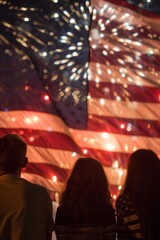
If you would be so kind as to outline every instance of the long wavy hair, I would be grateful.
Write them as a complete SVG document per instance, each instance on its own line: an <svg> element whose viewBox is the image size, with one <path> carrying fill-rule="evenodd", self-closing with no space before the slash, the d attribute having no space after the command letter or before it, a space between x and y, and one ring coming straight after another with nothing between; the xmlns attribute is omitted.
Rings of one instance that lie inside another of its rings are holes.
<svg viewBox="0 0 160 240"><path fill-rule="evenodd" d="M129 195L132 203L134 207L142 221L143 222L150 221L150 219L153 219L154 215L156 215L158 208L159 210L160 202L160 162L158 156L151 150L143 149L139 149L132 153L129 158L128 163L128 169L125 183L123 191L123 193Z"/></svg>
<svg viewBox="0 0 160 240"><path fill-rule="evenodd" d="M111 205L111 199L110 194L108 188L108 182L102 164L98 161L92 158L79 158L76 162L66 184L65 189L62 194L60 198L60 202L68 213L73 216L74 222L79 222L79 219L85 219L96 211L99 211L100 215L106 208L106 206Z"/></svg>

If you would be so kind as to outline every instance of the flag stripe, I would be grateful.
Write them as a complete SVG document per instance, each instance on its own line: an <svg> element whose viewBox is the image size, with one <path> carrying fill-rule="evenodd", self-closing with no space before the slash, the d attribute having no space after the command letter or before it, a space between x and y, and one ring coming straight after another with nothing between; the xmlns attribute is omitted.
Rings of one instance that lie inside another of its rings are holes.
<svg viewBox="0 0 160 240"><path fill-rule="evenodd" d="M70 169L72 168L74 164L77 159L78 158L82 156L74 151L62 150L50 148L40 147L35 146L31 145L28 142L28 148L27 155L28 157L30 162L35 163L41 163L52 164L55 166L63 168Z"/></svg>
<svg viewBox="0 0 160 240"><path fill-rule="evenodd" d="M46 116L42 113L33 113L29 116L31 120L36 119L35 118L40 120L36 122L36 125L30 121L30 125L26 124L26 129L25 127L24 121L30 113L25 111L24 118L20 111L10 112L10 116L11 117L7 118L8 131L5 127L0 130L1 134L7 133L6 131L16 132L22 135L23 133L27 139L31 138L30 145L33 140L34 144L40 146L42 145L48 147L53 147L57 149L70 150L74 150L80 153L80 149L76 146L72 139L72 136L70 132L70 129L59 121L59 124L54 124L55 122L57 123L59 119L58 118L48 114ZM160 135L159 129L160 125L160 120L155 121L140 119L122 118L118 118L93 115L90 114L87 123L86 130L93 131L113 133L118 133L126 135L131 135L155 137L159 137ZM5 125L6 114L2 113L1 120ZM39 140L39 135L43 136ZM46 118L46 122L42 120ZM57 142L53 141L55 138ZM60 131L63 129L63 132ZM46 138L46 141L43 140Z"/></svg>
<svg viewBox="0 0 160 240"><path fill-rule="evenodd" d="M66 181L68 174L69 176L70 170L62 168L55 166L54 165L50 163L51 164L39 163L34 163L28 162L26 169L27 173L34 173L41 176L46 177L44 178L52 179L53 176L56 176L58 180L58 181L62 182Z"/></svg>
<svg viewBox="0 0 160 240"><path fill-rule="evenodd" d="M151 11L150 12L150 8L149 5L146 5L147 9L143 8L143 4L141 8L141 4L138 3L140 2L133 4L131 4L128 0L128 2L125 0L104 0L103 3L108 3L113 5L114 6L113 4L119 5L117 7L120 6L121 6L121 8L125 7L126 9L126 13L127 11L127 10L131 9L133 13L133 10L137 11L134 13L136 16L136 12L139 12L142 16L143 14L143 18L145 18L145 16L152 18L152 20L153 22L155 17L156 22L159 17L160 19L159 14L155 13L157 12ZM155 1L154 5L155 7L157 3ZM100 5L102 4L98 5L98 8ZM116 6L114 7L116 8ZM137 23L138 25L138 22Z"/></svg>
<svg viewBox="0 0 160 240"><path fill-rule="evenodd" d="M150 69L151 70L154 66L154 70L159 71L160 57L159 55L153 55L155 54L150 55L141 53L139 57L137 53L130 52L116 51L118 52L108 51L108 52L104 54L104 48L99 48L97 47L93 52L91 49L91 56L90 61L101 64L106 64L107 62L111 65L122 67L126 64L130 69L130 70L134 69L141 70L146 70ZM143 64L142 66L142 62L143 60ZM142 46L141 46L142 48L144 47Z"/></svg>
<svg viewBox="0 0 160 240"><path fill-rule="evenodd" d="M159 148L158 144L160 144L160 139L156 137L154 138L150 137L136 136L131 137L126 135L120 134L107 133L91 131L82 130L70 129L72 136L73 141L66 135L59 134L54 132L50 133L44 131L28 130L23 132L23 136L26 141L29 145L40 147L57 149L66 150L74 152L81 153L81 148L88 148L106 150L110 151L114 150L116 152L123 152L127 151L132 152L135 147L140 148L143 142L143 147L147 148L153 145L154 149L157 153ZM0 133L1 135L7 132L20 133L22 129L10 129L1 129ZM46 141L43 140L46 139Z"/></svg>
<svg viewBox="0 0 160 240"><path fill-rule="evenodd" d="M108 14L106 16L110 19L115 19L114 12L121 12L125 14L124 16L117 16L118 21L123 21L124 23L129 16L129 18L130 20L135 23L135 26L143 24L147 21L149 23L150 23L152 19L152 24L153 22L157 23L158 19L160 18L159 14L154 13L138 7L132 4L128 3L124 0L105 0L97 2L96 0L92 0L91 2L95 9L97 9L101 14L99 15L105 15L107 11ZM104 5L105 7L105 13L104 10ZM137 11L132 11L135 10ZM134 18L134 22L133 20Z"/></svg>
<svg viewBox="0 0 160 240"><path fill-rule="evenodd" d="M127 36L133 36L134 40L139 40L139 38L144 39L151 39L151 35L154 35L153 40L159 40L159 33L156 27L153 24L153 29L152 27L148 28L147 24L145 21L141 22L141 26L139 21L138 25L139 27L136 26L134 20L134 24L126 24L126 21L130 14L128 14L124 21L124 23L122 18L119 18L119 21L116 21L112 20L111 22L112 16L111 19L101 16L97 16L92 23L92 29L96 28L97 26L97 21L101 21L101 23L104 23L107 27L107 32L104 32L104 37L106 37L109 35L114 33L113 29L117 29L119 38L123 38ZM112 11L113 16L116 17L117 16L117 12L114 12ZM119 17L124 17L124 12L123 14ZM105 12L107 13L105 14L109 13L110 8L109 10ZM121 13L122 12L119 12L119 16ZM139 16L138 19L140 19ZM113 14L115 13L116 15ZM135 34L136 32L136 36Z"/></svg>
<svg viewBox="0 0 160 240"><path fill-rule="evenodd" d="M57 149L72 151L80 152L80 148L75 143L72 138L65 134L64 134L57 132L52 132L36 130L24 129L7 128L7 131L10 132L19 134L23 135L24 140L31 145L48 148L52 148ZM1 136L2 134L6 133L6 130L1 128L0 131Z"/></svg>
<svg viewBox="0 0 160 240"><path fill-rule="evenodd" d="M118 96L122 101L131 101L146 102L146 98L147 100L147 102L155 103L159 103L160 101L160 89L152 87L142 87L131 85L125 86L124 88L124 85L116 83L106 83L102 82L98 83L91 81L89 83L89 93L91 97L96 98L100 98L111 99L116 100Z"/></svg>
<svg viewBox="0 0 160 240"><path fill-rule="evenodd" d="M59 138L66 135L69 137L65 140L73 138L72 137L70 130L65 124L59 117L53 115L35 112L23 111L12 111L8 112L0 112L0 116L1 134L5 133L8 128L8 131L15 131L21 134L26 134L27 138L28 138L34 135L30 133L31 130L35 130L35 136L42 131L42 134L47 134L47 137L52 136L53 132L55 132L55 137L57 134ZM136 135L147 136L158 137L160 133L159 130L160 123L158 115L156 118L158 120L149 120L147 116L136 118L129 116L126 119L123 113L121 118L119 117L121 114L117 115L117 119L115 116L111 116L111 113L107 114L105 109L105 115L98 114L98 110L95 115L93 114L89 114L86 129L87 130L103 132L106 131L110 133L122 133L125 135L132 135L130 134ZM72 140L69 140L71 146L72 144ZM110 108L113 107L111 101ZM49 142L49 147L53 144ZM61 149L63 146L63 140L62 142ZM121 109L119 107L119 112Z"/></svg>
<svg viewBox="0 0 160 240"><path fill-rule="evenodd" d="M160 118L160 112L156 110L160 108L160 104L156 103L157 104L149 103L132 102L117 101L102 99L103 100L99 99L92 98L89 102L88 109L89 113L93 115L102 116L113 116L123 118L136 119L155 120L159 120Z"/></svg>
<svg viewBox="0 0 160 240"><path fill-rule="evenodd" d="M126 135L148 136L153 137L160 137L160 130L159 132L160 125L160 121L152 121L141 119L130 119L110 117L105 117L101 116L93 115L90 114L87 123L87 130L95 131L99 131L111 133L120 133Z"/></svg>
<svg viewBox="0 0 160 240"><path fill-rule="evenodd" d="M158 153L159 152L160 138L145 137L139 136L135 136L133 135L132 137L121 134L115 134L107 133L107 135L99 132L89 131L88 131L80 130L71 129L73 140L82 148L90 148L94 149L95 148L99 149L104 150L119 152L126 152L124 151L132 152L134 149L139 148L149 148L152 146L153 150Z"/></svg>
<svg viewBox="0 0 160 240"><path fill-rule="evenodd" d="M97 41L95 41L95 35L94 37L95 31L94 27L92 31L91 30L91 35L92 37L90 41L90 48L94 50L95 49L96 51L98 47L99 48L103 50L113 54L113 49L117 54L123 53L134 53L135 56L137 56L137 58L144 54L148 53L148 57L154 55L156 56L159 55L159 40L151 38L142 38L140 43L139 38L132 36L132 38L131 39L126 37L127 36L122 37L116 36L112 37L111 38L109 34L104 34L104 38L99 40L97 46ZM130 45L130 49L128 45L128 43ZM106 38L107 40L107 41L105 40ZM131 38L130 34L129 35ZM113 40L114 38L114 42Z"/></svg>
<svg viewBox="0 0 160 240"><path fill-rule="evenodd" d="M76 153L77 152L64 151L63 152L60 150L48 148L39 147L33 146L28 144L28 148L27 155L29 159L29 162L34 163L43 163L48 165L51 164L58 167L65 169L72 169L72 168L76 161L79 157L83 156ZM109 151L97 149L93 149L87 148L87 153L82 155L91 156L96 159L100 159L103 165L104 166L109 167L113 164L115 160L119 161L119 163L120 167L124 167L124 169L127 165L128 158L130 153L128 152L119 152ZM85 149L81 148L83 152L83 150ZM49 161L47 160L50 159Z"/></svg>
<svg viewBox="0 0 160 240"><path fill-rule="evenodd" d="M130 154L130 152L119 152L109 151L98 149L94 148L96 149L87 148L87 155L92 157L96 159L99 159L103 165L103 166L107 166L109 167L113 165L115 161L118 161L119 167L122 168L126 168L127 166L128 159Z"/></svg>
<svg viewBox="0 0 160 240"><path fill-rule="evenodd" d="M6 112L0 111L0 126L3 128L18 128L38 130L42 130L49 131L47 132L53 131L68 135L69 136L70 134L67 126L61 118L51 114L39 112L29 111L23 111L19 110L17 111L8 111Z"/></svg>
<svg viewBox="0 0 160 240"><path fill-rule="evenodd" d="M89 73L89 83L90 85L90 81L96 82L98 84L99 82L104 83L110 82L115 83L122 84L133 85L141 87L155 87L155 86L159 87L160 83L160 73L158 70L156 73L151 71L147 71L143 70L144 71L138 70L133 70L128 72L126 68L123 65L121 68L111 65L107 66L107 68L105 64L102 64L90 62Z"/></svg>

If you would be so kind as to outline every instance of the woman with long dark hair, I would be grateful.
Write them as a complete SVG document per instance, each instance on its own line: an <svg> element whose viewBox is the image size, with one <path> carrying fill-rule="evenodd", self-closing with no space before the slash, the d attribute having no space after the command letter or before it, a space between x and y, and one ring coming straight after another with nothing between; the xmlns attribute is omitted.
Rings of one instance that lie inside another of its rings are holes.
<svg viewBox="0 0 160 240"><path fill-rule="evenodd" d="M60 198L60 205L57 210L55 223L58 225L62 225L66 226L69 225L82 225L80 226L97 225L106 226L111 225L115 223L115 213L111 203L111 199L110 194L108 188L108 182L104 171L101 163L95 159L89 158L79 158L75 164L68 180L65 189Z"/></svg>
<svg viewBox="0 0 160 240"><path fill-rule="evenodd" d="M117 216L118 223L124 225L128 228L129 239L135 239L156 240L160 239L160 162L158 156L151 150L143 149L139 149L132 153L129 158L128 162L128 166L126 178L123 190L116 202Z"/></svg>

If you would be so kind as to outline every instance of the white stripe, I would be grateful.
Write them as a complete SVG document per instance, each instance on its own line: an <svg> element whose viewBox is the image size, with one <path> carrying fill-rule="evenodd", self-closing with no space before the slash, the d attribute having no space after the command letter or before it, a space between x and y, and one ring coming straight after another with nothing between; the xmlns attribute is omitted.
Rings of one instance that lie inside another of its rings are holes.
<svg viewBox="0 0 160 240"><path fill-rule="evenodd" d="M160 109L160 104L158 103L151 103L137 102L135 101L131 102L119 101L104 99L98 99L92 98L89 100L88 109L89 113L92 114L100 116L110 116L122 118L140 119L149 120L159 120L160 118L160 111L157 110Z"/></svg>
<svg viewBox="0 0 160 240"><path fill-rule="evenodd" d="M30 111L11 111L5 112L1 111L0 114L0 127L3 128L12 128L40 130L44 130L50 132L56 132L63 133L69 135L68 127L65 124L60 118L54 115L45 113Z"/></svg>
<svg viewBox="0 0 160 240"><path fill-rule="evenodd" d="M71 169L73 166L75 162L81 155L77 154L76 152L72 152L63 150L58 150L50 148L37 147L28 145L27 155L29 160L29 162L36 163L44 163L54 165L61 168L67 169Z"/></svg>
<svg viewBox="0 0 160 240"><path fill-rule="evenodd" d="M158 154L160 153L160 147L159 149L160 143L160 138L145 137L139 136L128 136L120 134L101 133L99 132L89 131L77 130L74 129L70 130L72 134L72 137L77 144L78 145L82 148L87 149L87 148L96 149L107 151L122 152L130 153L139 148L150 148Z"/></svg>

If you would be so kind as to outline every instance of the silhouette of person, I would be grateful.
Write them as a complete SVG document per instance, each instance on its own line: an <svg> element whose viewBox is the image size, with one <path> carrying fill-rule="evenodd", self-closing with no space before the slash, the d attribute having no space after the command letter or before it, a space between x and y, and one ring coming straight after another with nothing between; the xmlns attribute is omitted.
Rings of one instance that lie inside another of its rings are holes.
<svg viewBox="0 0 160 240"><path fill-rule="evenodd" d="M130 155L128 162L128 169L125 182L124 187L116 202L117 218L118 223L123 225L127 227L128 231L129 239L136 239L155 240L160 239L160 176L160 162L158 157L152 150L142 149L138 149Z"/></svg>
<svg viewBox="0 0 160 240"><path fill-rule="evenodd" d="M14 134L8 134L0 137L0 240L51 240L51 237L53 228L52 207L52 203L49 194L45 188L41 186L31 183L24 179L20 177L22 168L26 166L28 160L26 156L27 148L26 144L18 135Z"/></svg>
<svg viewBox="0 0 160 240"><path fill-rule="evenodd" d="M78 225L82 226L95 225L107 226L110 225L115 224L115 213L111 203L110 193L108 189L108 182L104 171L101 163L93 158L79 158L76 162L66 184L65 189L60 197L60 204L57 210L55 222L57 225L61 225L65 226L70 225Z"/></svg>

